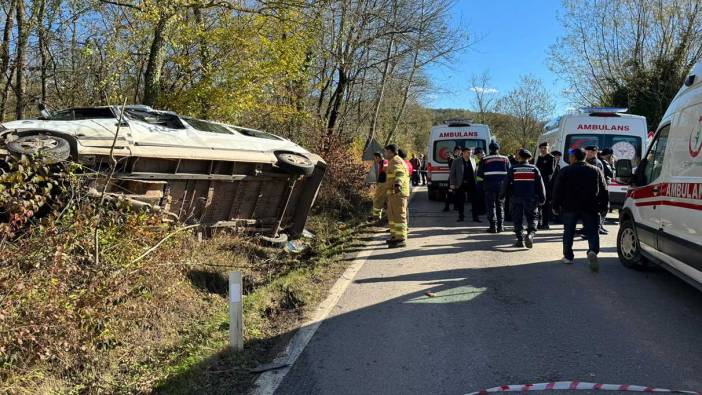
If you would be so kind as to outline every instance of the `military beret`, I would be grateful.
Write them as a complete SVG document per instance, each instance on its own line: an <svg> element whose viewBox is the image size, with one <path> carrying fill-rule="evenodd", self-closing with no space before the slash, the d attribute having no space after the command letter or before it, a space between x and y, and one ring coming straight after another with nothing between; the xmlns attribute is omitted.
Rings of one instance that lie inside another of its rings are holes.
<svg viewBox="0 0 702 395"><path fill-rule="evenodd" d="M584 147L585 150L588 151L598 151L598 147L594 145L592 145Z"/></svg>
<svg viewBox="0 0 702 395"><path fill-rule="evenodd" d="M528 159L532 157L532 156L531 152L526 149L520 149L518 153L519 156L523 158Z"/></svg>

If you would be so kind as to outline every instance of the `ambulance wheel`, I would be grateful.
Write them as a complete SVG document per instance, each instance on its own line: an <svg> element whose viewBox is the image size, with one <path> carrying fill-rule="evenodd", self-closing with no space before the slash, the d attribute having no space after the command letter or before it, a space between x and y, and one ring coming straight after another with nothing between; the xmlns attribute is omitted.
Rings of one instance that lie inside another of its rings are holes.
<svg viewBox="0 0 702 395"><path fill-rule="evenodd" d="M618 256L622 264L626 267L636 269L642 269L648 266L644 257L642 256L640 244L634 222L628 218L623 220L620 226L617 238L617 250Z"/></svg>

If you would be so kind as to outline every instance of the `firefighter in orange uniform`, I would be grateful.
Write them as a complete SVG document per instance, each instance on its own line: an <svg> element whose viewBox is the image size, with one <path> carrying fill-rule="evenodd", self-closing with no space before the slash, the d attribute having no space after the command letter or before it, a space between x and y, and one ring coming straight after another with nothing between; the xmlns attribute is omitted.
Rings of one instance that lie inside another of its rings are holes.
<svg viewBox="0 0 702 395"><path fill-rule="evenodd" d="M398 154L397 145L391 144L385 147L384 156L388 161L388 165L386 170L387 178L386 184L387 190L387 211L391 238L386 242L390 248L406 247L406 241L408 232L407 217L408 201L410 192L409 187L409 173L407 167Z"/></svg>

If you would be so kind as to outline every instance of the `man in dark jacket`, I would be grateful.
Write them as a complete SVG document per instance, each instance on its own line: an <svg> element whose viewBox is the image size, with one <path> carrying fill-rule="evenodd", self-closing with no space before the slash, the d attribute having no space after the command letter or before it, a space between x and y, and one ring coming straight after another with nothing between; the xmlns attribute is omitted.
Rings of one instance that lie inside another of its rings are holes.
<svg viewBox="0 0 702 395"><path fill-rule="evenodd" d="M545 200L545 189L543 181L539 171L534 165L527 163L528 159L532 157L531 153L525 149L521 149L518 154L518 158L519 162L509 170L507 175L504 179L500 196L503 197L511 193L511 210L515 233L517 240L515 244L516 247L523 247L532 248L537 224L537 207L544 204ZM527 235L525 240L523 233L523 217L527 218Z"/></svg>
<svg viewBox="0 0 702 395"><path fill-rule="evenodd" d="M503 182L511 166L508 158L499 154L499 145L495 142L491 142L489 146L489 155L482 158L478 166L477 177L483 179L484 192L487 210L487 217L490 223L487 233L499 233L503 231L504 217L504 197L500 197L500 193Z"/></svg>
<svg viewBox="0 0 702 395"><path fill-rule="evenodd" d="M562 154L561 152L557 150L553 150L552 152L551 150L551 155L553 156L556 163L556 169L552 178L552 183L553 181L554 183L558 173L561 168L561 164Z"/></svg>
<svg viewBox="0 0 702 395"><path fill-rule="evenodd" d="M482 148L476 147L473 151L473 157L475 165L476 175L476 181L475 200L471 199L472 202L475 201L476 212L478 217L486 214L486 205L484 193L484 183L482 177L478 176L477 171L479 167L482 160L486 155Z"/></svg>
<svg viewBox="0 0 702 395"><path fill-rule="evenodd" d="M546 200L544 205L539 207L539 224L538 229L546 230L550 229L551 204L550 206L552 186L552 182L556 169L558 163L555 159L553 155L551 155L548 142L542 142L539 146L539 156L536 161L535 165L540 171L546 190Z"/></svg>
<svg viewBox="0 0 702 395"><path fill-rule="evenodd" d="M603 172L606 180L608 185L614 177L613 166L614 166L613 155L613 150L610 148L605 148L601 150L598 158L603 166Z"/></svg>
<svg viewBox="0 0 702 395"><path fill-rule="evenodd" d="M454 191L449 188L446 195L445 205L443 211L446 212L450 210L450 204L453 204L456 209L456 201ZM451 169L453 161L457 158L461 158L462 147L458 146L454 146L453 154L449 154L447 160L449 169Z"/></svg>
<svg viewBox="0 0 702 395"><path fill-rule="evenodd" d="M598 154L599 148L596 146L585 146L586 156L586 161L587 163L596 167L604 173L604 166L602 162L598 158Z"/></svg>
<svg viewBox="0 0 702 395"><path fill-rule="evenodd" d="M552 203L554 210L560 214L564 225L563 242L563 263L573 264L574 254L572 248L576 225L578 220L582 220L584 225L589 247L587 254L591 271L596 272L600 269L597 256L599 252L599 212L608 205L608 195L607 186L602 172L595 167L585 162L586 154L584 150L579 148L569 150L569 159L570 165L562 169L555 183Z"/></svg>
<svg viewBox="0 0 702 395"><path fill-rule="evenodd" d="M599 158L599 148L596 146L585 146L586 156L586 162L598 168L604 175L605 181L608 186L611 179L611 176L608 177L608 172L612 175L612 171ZM604 221L609 210L609 207L604 207L600 213L599 233L605 235L609 233L604 226ZM583 232L583 236L586 237L584 233Z"/></svg>
<svg viewBox="0 0 702 395"><path fill-rule="evenodd" d="M472 150L469 146L462 149L462 156L453 160L449 175L449 187L455 195L456 199L455 203L458 207L459 215L458 222L464 221L464 205L466 200L466 196L470 197L472 205L473 222L480 222L478 216L478 206L476 200L476 165L472 156Z"/></svg>

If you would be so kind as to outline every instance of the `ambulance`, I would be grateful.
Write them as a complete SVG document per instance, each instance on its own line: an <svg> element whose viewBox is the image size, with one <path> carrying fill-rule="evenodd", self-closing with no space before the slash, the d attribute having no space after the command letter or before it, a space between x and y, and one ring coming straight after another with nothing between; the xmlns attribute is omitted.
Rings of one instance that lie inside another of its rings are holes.
<svg viewBox="0 0 702 395"><path fill-rule="evenodd" d="M549 122L545 125L543 133L537 143L548 142L553 150L557 150L563 152L561 167L568 166L568 150L574 148L584 148L588 146L596 146L600 149L609 148L613 150L615 160L628 159L635 168L639 162L646 148L649 136L645 117L636 115L626 114L626 108L590 107L582 109L576 113L561 116ZM620 208L626 197L627 186L618 183L614 178L609 186L610 203L613 208Z"/></svg>
<svg viewBox="0 0 702 395"><path fill-rule="evenodd" d="M434 126L430 133L427 160L427 175L428 195L430 200L439 200L443 199L448 189L449 169L449 158L455 147L463 147L480 148L487 152L487 147L493 138L487 125L475 123L469 120L448 120L442 124Z"/></svg>
<svg viewBox="0 0 702 395"><path fill-rule="evenodd" d="M702 64L697 64L666 111L645 155L634 171L630 161L620 160L617 164L617 172L622 182L631 184L620 215L620 227L617 240L617 250L621 262L627 267L640 267L653 263L661 265L698 287L702 289Z"/></svg>

